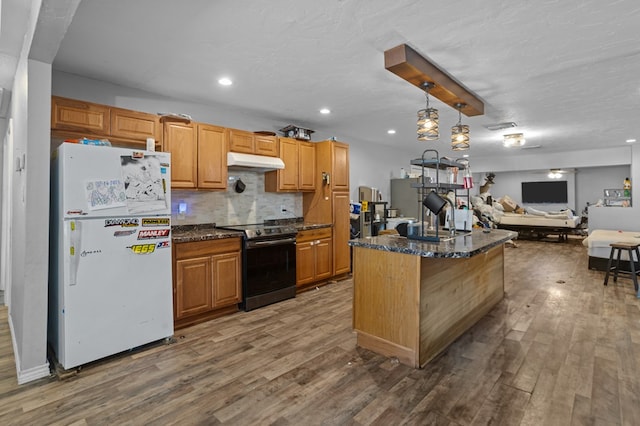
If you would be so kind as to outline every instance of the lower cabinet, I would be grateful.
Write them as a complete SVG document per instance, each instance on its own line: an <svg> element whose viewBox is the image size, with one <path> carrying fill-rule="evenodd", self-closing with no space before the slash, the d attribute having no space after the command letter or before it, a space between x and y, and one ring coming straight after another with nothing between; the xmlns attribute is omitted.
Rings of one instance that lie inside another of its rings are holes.
<svg viewBox="0 0 640 426"><path fill-rule="evenodd" d="M296 284L298 288L302 288L308 285L325 280L331 277L333 272L332 263L332 232L331 227L311 230L301 231L297 234L296 241Z"/></svg>
<svg viewBox="0 0 640 426"><path fill-rule="evenodd" d="M174 312L175 328L193 324L237 310L237 305L241 300L241 242L240 238L225 239L179 243L174 245Z"/></svg>

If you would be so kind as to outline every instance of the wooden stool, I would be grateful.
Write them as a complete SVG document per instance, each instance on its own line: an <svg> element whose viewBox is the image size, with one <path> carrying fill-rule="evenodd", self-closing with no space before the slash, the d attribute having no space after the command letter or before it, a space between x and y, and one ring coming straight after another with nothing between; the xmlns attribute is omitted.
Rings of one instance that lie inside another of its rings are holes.
<svg viewBox="0 0 640 426"><path fill-rule="evenodd" d="M613 271L613 281L617 282L618 275L630 275L633 281L635 290L639 299L640 297L637 276L640 272L635 270L635 262L633 256L634 251L636 255L636 261L640 262L640 252L638 248L640 243L617 242L610 244L611 250L604 282L604 286L608 285L609 274ZM629 258L630 270L620 270L620 260L622 251L626 251ZM614 256L616 256L616 262L615 266L612 266Z"/></svg>

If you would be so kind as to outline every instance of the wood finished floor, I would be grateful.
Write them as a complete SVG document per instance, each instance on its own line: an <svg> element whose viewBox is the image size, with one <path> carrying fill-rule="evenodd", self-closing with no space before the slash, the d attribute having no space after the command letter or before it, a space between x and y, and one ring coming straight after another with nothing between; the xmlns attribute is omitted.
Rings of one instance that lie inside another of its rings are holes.
<svg viewBox="0 0 640 426"><path fill-rule="evenodd" d="M347 280L304 293L297 298L247 313L243 312L176 332L177 342L119 356L85 366L77 376L63 381L51 377L18 387L5 307L0 312L0 425L64 424L69 425L131 424L282 425L431 425L639 425L640 421L640 305L627 278L603 288L603 273L588 270L586 249L576 239L565 243L518 241L518 248L506 248L506 297L497 307L424 369L415 370L356 346L351 326L351 280Z"/></svg>

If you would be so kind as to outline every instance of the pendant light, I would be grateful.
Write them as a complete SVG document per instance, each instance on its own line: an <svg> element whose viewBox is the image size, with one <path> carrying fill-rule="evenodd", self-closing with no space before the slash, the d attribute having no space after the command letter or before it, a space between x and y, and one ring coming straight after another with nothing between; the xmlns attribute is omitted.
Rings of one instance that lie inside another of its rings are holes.
<svg viewBox="0 0 640 426"><path fill-rule="evenodd" d="M425 109L422 109L417 112L418 118L417 123L418 129L417 127L418 140L422 141L439 140L439 119L438 110L429 106L429 90L434 87L434 83L426 82L421 86L425 92L426 100L426 105Z"/></svg>
<svg viewBox="0 0 640 426"><path fill-rule="evenodd" d="M459 119L457 124L452 127L451 140L451 149L454 151L458 151L465 150L469 149L469 125L461 125L461 111L466 105L463 103L458 103L454 106L458 109L459 115Z"/></svg>

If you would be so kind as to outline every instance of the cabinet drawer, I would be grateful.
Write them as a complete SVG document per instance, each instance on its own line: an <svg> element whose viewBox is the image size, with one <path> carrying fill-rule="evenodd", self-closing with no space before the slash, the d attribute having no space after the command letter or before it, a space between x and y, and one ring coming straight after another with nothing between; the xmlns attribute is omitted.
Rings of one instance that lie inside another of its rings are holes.
<svg viewBox="0 0 640 426"><path fill-rule="evenodd" d="M174 245L176 260L199 256L211 255L236 251L240 251L241 247L241 238L225 238L223 239L202 241L198 241L183 243L179 243Z"/></svg>
<svg viewBox="0 0 640 426"><path fill-rule="evenodd" d="M322 228L302 231L298 232L296 239L299 242L304 242L312 240L327 238L331 238L332 234L332 229L329 227L325 228Z"/></svg>

